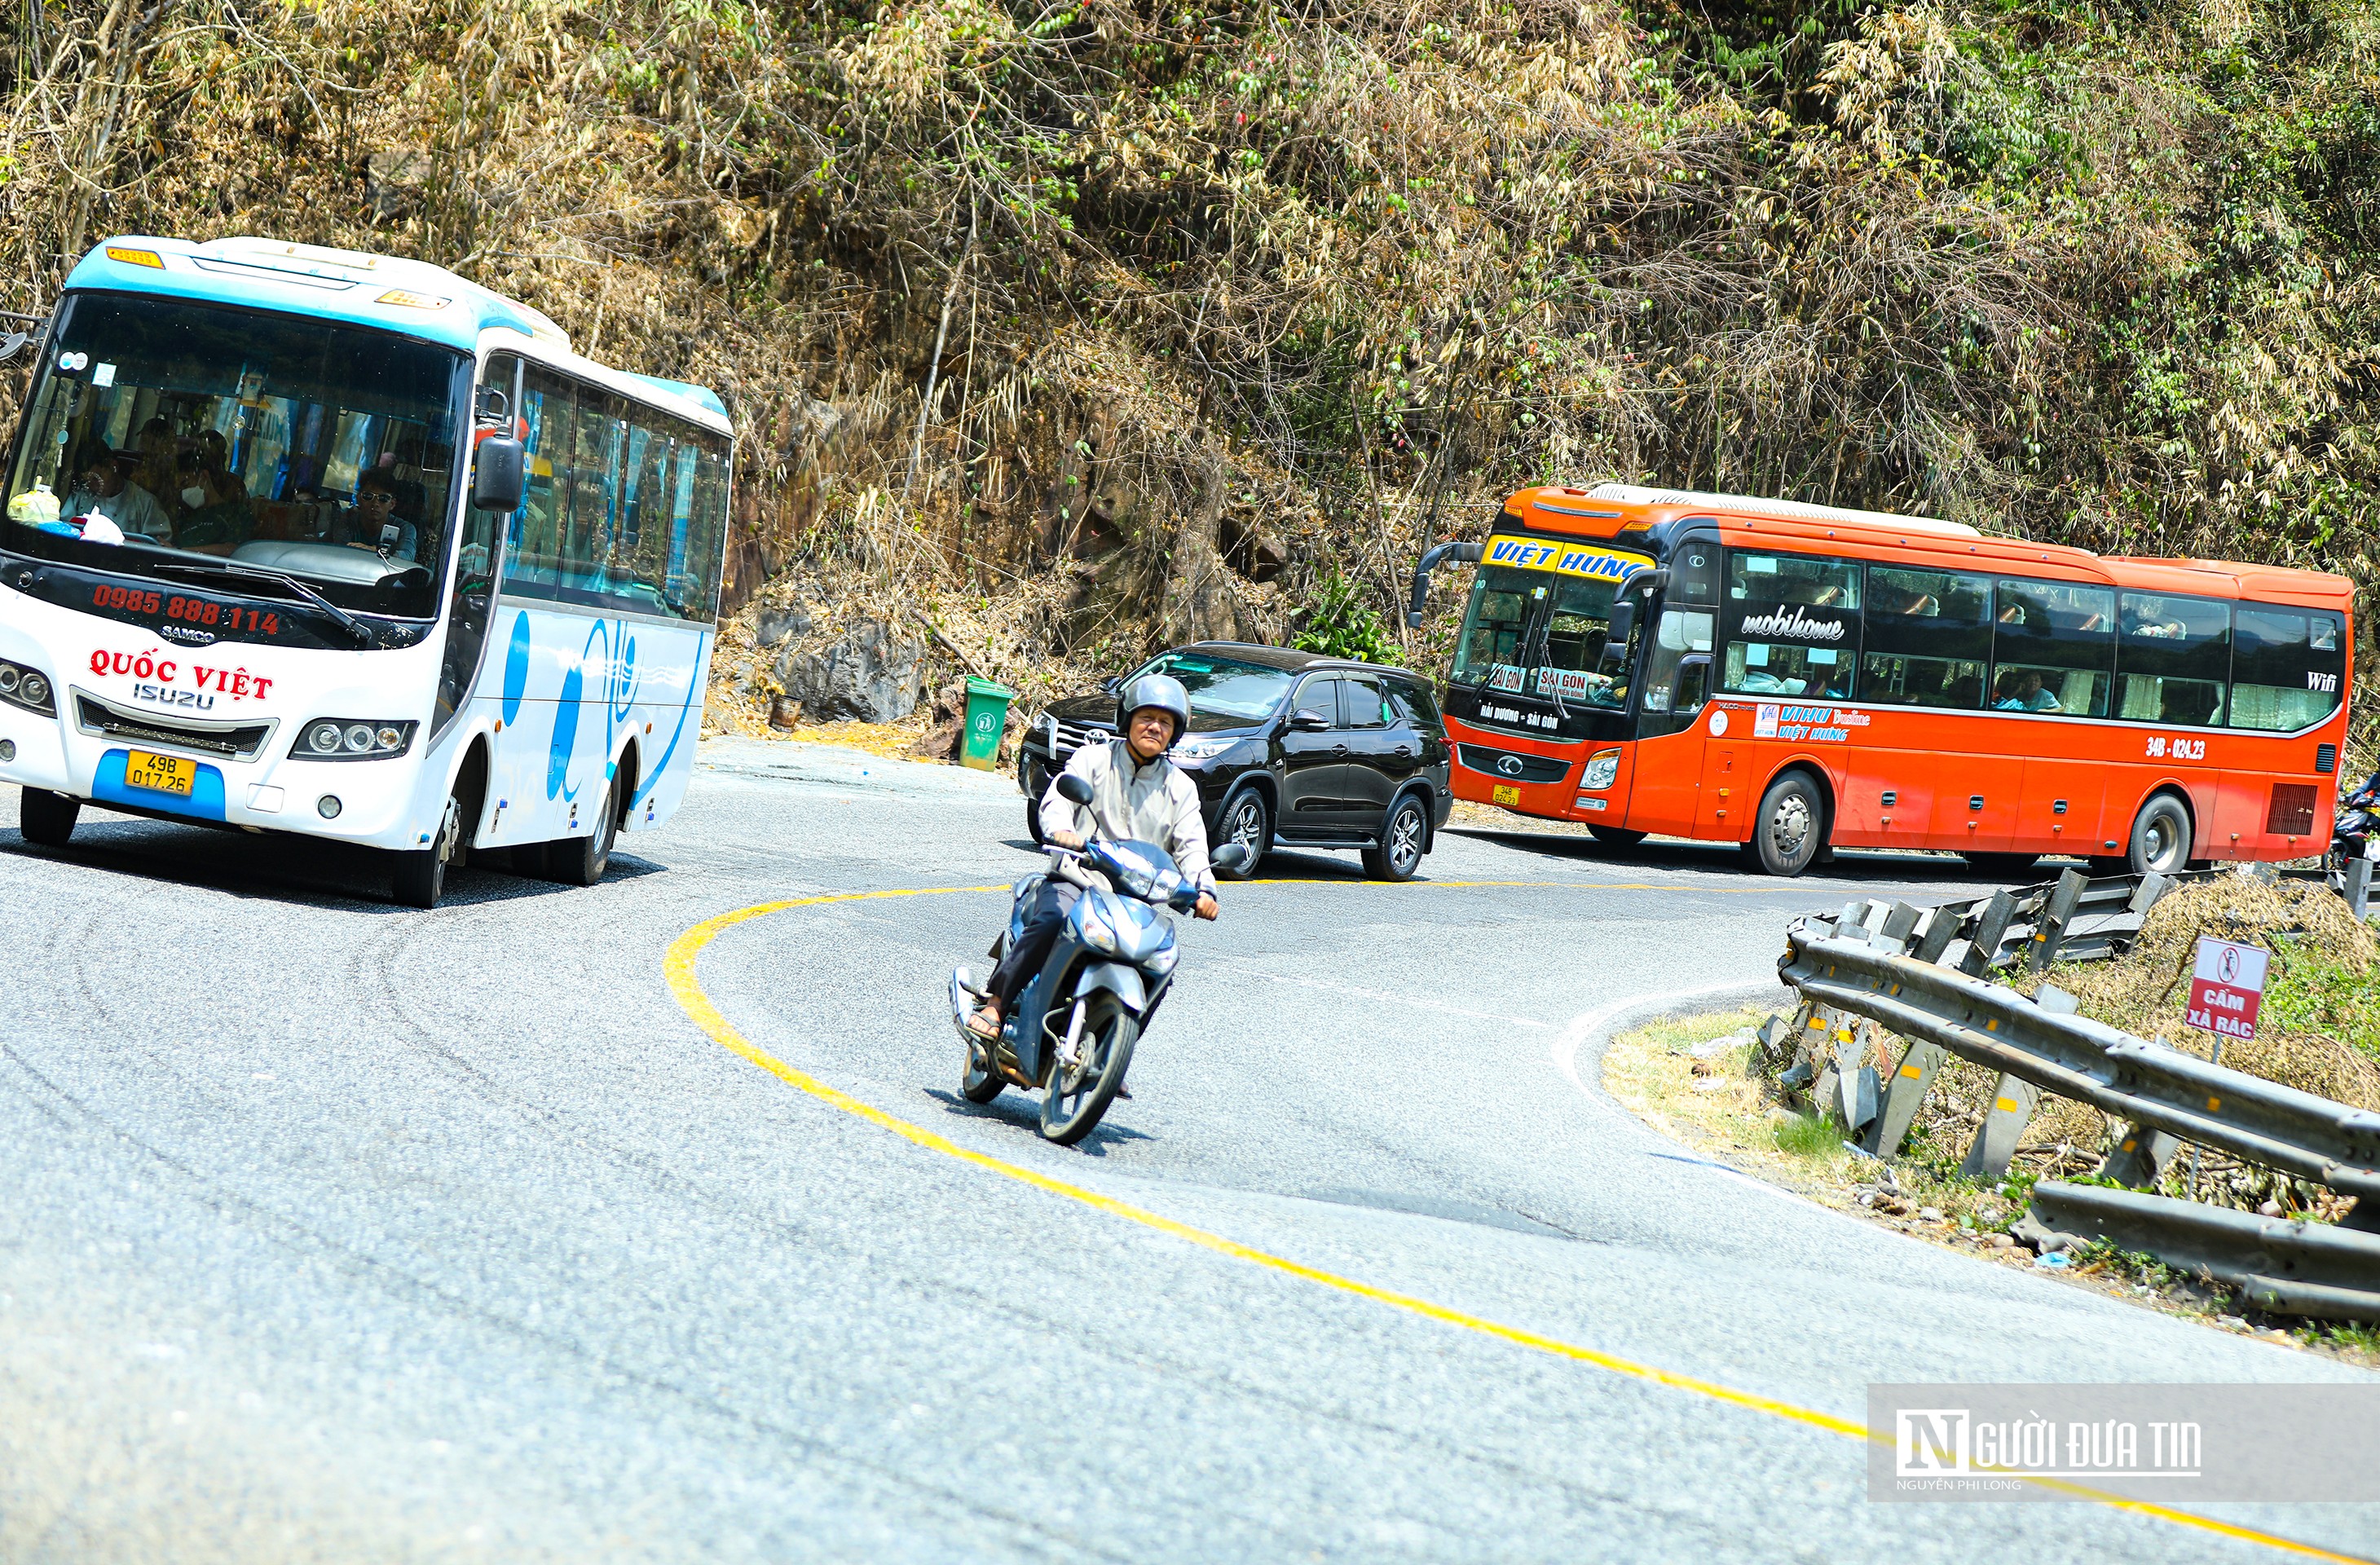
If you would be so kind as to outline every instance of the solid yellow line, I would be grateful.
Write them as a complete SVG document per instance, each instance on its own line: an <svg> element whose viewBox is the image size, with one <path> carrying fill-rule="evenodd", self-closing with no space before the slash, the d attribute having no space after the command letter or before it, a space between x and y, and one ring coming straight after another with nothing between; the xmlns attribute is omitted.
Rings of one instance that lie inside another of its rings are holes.
<svg viewBox="0 0 2380 1565"><path fill-rule="evenodd" d="M1885 1439L1864 1424L1644 1364L1510 1326L1274 1255L1007 1160L966 1148L922 1126L896 1117L777 1059L746 1039L703 991L696 973L696 958L718 935L737 925L784 910L860 901L1004 891L1005 885L906 889L827 894L764 903L714 916L683 932L665 952L664 969L672 993L692 1020L721 1046L806 1094L929 1150L1239 1260L1523 1347L1861 1441ZM2055 1480L2036 1481L2096 1503L2337 1565L2374 1565L2373 1561L2188 1512ZM1421 882L1450 886L1507 883Z"/></svg>

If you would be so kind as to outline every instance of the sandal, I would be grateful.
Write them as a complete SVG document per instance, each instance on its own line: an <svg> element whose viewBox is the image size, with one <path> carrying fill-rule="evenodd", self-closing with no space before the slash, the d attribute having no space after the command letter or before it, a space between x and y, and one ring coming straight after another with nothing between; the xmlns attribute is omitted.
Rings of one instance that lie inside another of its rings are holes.
<svg viewBox="0 0 2380 1565"><path fill-rule="evenodd" d="M1001 1035L1001 1023L991 1015L987 1006L971 1013L965 1026L971 1036L987 1042L996 1042Z"/></svg>

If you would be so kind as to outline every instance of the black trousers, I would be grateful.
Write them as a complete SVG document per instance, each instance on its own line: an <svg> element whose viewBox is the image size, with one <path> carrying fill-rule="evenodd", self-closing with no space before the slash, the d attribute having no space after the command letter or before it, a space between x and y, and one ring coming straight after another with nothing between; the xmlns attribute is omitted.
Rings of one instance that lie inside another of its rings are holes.
<svg viewBox="0 0 2380 1565"><path fill-rule="evenodd" d="M1062 929L1064 918L1082 894L1080 886L1052 877L1044 880L1029 898L1021 934L1013 941L986 981L985 990L998 1000L1005 1016L1017 996L1044 964Z"/></svg>

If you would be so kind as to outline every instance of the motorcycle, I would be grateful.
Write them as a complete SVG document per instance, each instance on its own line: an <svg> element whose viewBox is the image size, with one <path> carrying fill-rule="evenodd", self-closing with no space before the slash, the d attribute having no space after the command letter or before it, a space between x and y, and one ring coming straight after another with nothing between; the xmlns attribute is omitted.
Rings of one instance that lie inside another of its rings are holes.
<svg viewBox="0 0 2380 1565"><path fill-rule="evenodd" d="M1168 991L1179 955L1175 924L1157 909L1190 912L1200 893L1162 847L1148 842L1091 839L1078 851L1050 846L1051 859L1078 866L1088 883L1068 914L1048 958L1009 1008L998 1040L984 1040L966 1025L982 998L964 965L953 971L948 989L953 1021L967 1051L960 1091L970 1103L989 1104L1009 1085L1041 1093L1040 1134L1055 1144L1070 1146L1090 1134L1122 1089L1136 1042ZM989 952L995 964L1022 932L1027 908L1047 873L1029 876L1014 889L1010 925ZM1090 803L1091 787L1078 776L1062 775L1056 783L1060 795L1079 806ZM1215 867L1228 872L1245 858L1245 849L1233 843L1215 852Z"/></svg>
<svg viewBox="0 0 2380 1565"><path fill-rule="evenodd" d="M2341 799L2335 813L2334 832L2325 864L2327 882L2362 913L2375 863L2380 861L2380 772L2376 772L2361 787Z"/></svg>

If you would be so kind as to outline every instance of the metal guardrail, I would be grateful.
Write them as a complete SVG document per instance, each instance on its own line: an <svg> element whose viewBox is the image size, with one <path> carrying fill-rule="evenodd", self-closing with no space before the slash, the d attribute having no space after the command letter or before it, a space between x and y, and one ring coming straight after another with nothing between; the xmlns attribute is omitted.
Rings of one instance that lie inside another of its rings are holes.
<svg viewBox="0 0 2380 1565"><path fill-rule="evenodd" d="M2154 1253L2167 1264L2232 1285L2252 1304L2267 1312L2380 1321L2380 1235L2099 1186L2044 1182L2034 1185L2033 1209L2012 1230L2020 1239L2042 1248L2069 1248L2077 1239L2103 1238L2121 1249Z"/></svg>
<svg viewBox="0 0 2380 1565"><path fill-rule="evenodd" d="M1942 1062L1952 1055L1998 1072L1998 1085L1961 1169L1974 1177L2001 1178L2042 1092L2087 1103L2126 1127L2097 1172L2128 1185L2152 1185L2184 1140L2355 1196L2344 1227L2263 1219L2202 1205L2114 1191L2047 1183L2033 1220L2041 1233L2082 1231L2239 1286L2264 1308L2355 1319L2380 1315L2380 1115L2219 1066L2074 1013L2073 1001L2046 985L2034 1000L1980 976L1998 964L2044 967L2081 932L2096 940L2128 919L2134 934L2157 877L2106 890L2073 872L2035 892L2028 934L2012 933L2024 903L2013 892L1922 913L1905 904L1849 905L1839 919L1804 918L1791 928L1779 975L1803 997L1791 1024L1775 1017L1760 1030L1761 1048L1788 1088L1803 1089L1876 1156L1897 1152ZM1864 1017L1909 1041L1900 1062L1885 1065L1854 1022ZM2103 921L2078 932L2084 916Z"/></svg>

